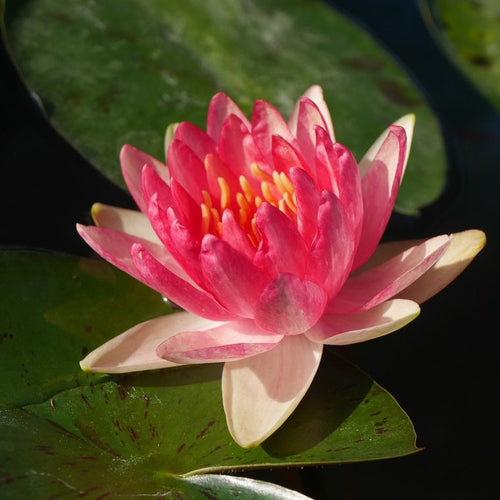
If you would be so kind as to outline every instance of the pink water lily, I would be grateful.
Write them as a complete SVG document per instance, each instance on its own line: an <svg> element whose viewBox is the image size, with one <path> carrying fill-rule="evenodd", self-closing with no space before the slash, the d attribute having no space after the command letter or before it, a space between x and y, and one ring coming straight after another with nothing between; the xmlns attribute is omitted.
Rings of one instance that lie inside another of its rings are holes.
<svg viewBox="0 0 500 500"><path fill-rule="evenodd" d="M97 253L186 310L138 324L92 352L80 364L85 371L119 373L199 363L224 362L222 381L223 401L229 431L237 443L245 447L256 446L274 432L294 410L312 382L320 362L323 346L350 344L381 336L399 329L419 315L419 305L453 280L485 245L485 235L477 229L423 240L379 243L392 211L408 158L415 117L405 115L382 134L358 164L349 149L336 141L332 123L320 86L313 86L299 99L287 123L273 106L262 100L255 103L250 121L226 94L216 93L209 106L206 132L185 121L167 132L166 165L129 145L124 145L120 156L124 179L141 212L96 204L92 211L96 226L78 226L79 233Z"/></svg>

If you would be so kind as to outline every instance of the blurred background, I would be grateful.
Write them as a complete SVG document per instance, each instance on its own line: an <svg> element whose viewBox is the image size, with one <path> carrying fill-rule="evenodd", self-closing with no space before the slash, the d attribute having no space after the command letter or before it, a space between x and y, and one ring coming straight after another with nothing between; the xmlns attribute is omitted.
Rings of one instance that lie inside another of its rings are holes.
<svg viewBox="0 0 500 500"><path fill-rule="evenodd" d="M402 332L369 343L345 348L343 352L393 395L412 420L423 451L411 456L379 462L245 474L282 484L316 498L367 499L422 499L496 498L498 494L498 414L497 410L499 333L497 319L499 271L498 261L500 169L500 120L498 103L453 58L440 41L440 37L454 32L455 26L433 17L429 3L410 0L333 0L325 3L365 29L396 61L420 90L437 118L446 153L446 183L438 199L415 214L394 213L385 236L387 240L426 236L475 228L484 230L489 238L486 247L464 274L444 292L424 305L422 315ZM74 223L89 221L89 208L95 200L128 208L135 206L127 192L100 172L56 132L18 74L3 44L0 54L0 140L2 183L0 245L5 248L32 248L78 255L90 255L90 250L76 235ZM476 9L489 9L493 13L489 27L499 33L500 15L497 3L472 1L464 2ZM500 54L493 61L484 53L469 54L468 63L480 68L499 68ZM499 78L495 91L500 95Z"/></svg>

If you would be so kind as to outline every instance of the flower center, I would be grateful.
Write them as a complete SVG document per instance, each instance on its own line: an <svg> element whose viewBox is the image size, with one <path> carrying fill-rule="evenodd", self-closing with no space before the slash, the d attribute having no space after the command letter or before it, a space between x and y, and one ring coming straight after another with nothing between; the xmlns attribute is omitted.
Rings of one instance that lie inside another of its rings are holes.
<svg viewBox="0 0 500 500"><path fill-rule="evenodd" d="M296 223L296 198L293 184L284 172L273 171L271 176L264 171L254 162L250 167L252 178L252 183L242 174L238 180L239 187L232 192L226 179L222 176L216 177L220 193L219 197L206 191L202 191L203 201L200 206L201 210L201 235L210 233L222 238L223 228L221 215L227 210L231 211L242 229L246 232L255 249L261 240L261 236L256 224L256 213L262 202L267 202L280 210Z"/></svg>

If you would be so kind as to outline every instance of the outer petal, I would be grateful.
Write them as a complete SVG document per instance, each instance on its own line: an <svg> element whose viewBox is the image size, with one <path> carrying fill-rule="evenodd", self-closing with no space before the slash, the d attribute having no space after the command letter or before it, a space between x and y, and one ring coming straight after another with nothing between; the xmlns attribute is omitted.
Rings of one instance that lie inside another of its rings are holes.
<svg viewBox="0 0 500 500"><path fill-rule="evenodd" d="M423 275L411 285L398 294L398 297L414 300L420 304L427 300L445 287L459 275L470 263L473 259L482 249L486 242L486 237L483 231L477 230L470 230L453 234L453 238L449 247L436 263Z"/></svg>
<svg viewBox="0 0 500 500"><path fill-rule="evenodd" d="M160 264L145 248L138 244L133 246L131 251L134 264L141 277L141 281L145 282L149 286L165 296L181 307L210 320L230 320L238 317L227 310L222 306L208 293L175 274L170 270Z"/></svg>
<svg viewBox="0 0 500 500"><path fill-rule="evenodd" d="M365 263L375 250L386 227L393 208L400 185L405 158L406 146L405 130L400 127L391 127L387 136L362 180L363 207L364 211L361 235L358 248L354 262L355 269Z"/></svg>
<svg viewBox="0 0 500 500"><path fill-rule="evenodd" d="M179 312L151 320L138 324L120 335L116 336L87 355L80 363L83 370L91 372L110 373L122 373L163 368L168 367L179 366L179 364L160 358L156 353L156 349L159 343L185 329L195 329L200 330L212 328L219 323L207 320L187 312Z"/></svg>
<svg viewBox="0 0 500 500"><path fill-rule="evenodd" d="M300 402L310 385L318 368L322 352L322 345L311 342L303 336L285 337L280 344L270 351L250 358L225 364L222 379L223 402L229 430L235 441L242 447L250 447L257 446L283 424Z"/></svg>
<svg viewBox="0 0 500 500"><path fill-rule="evenodd" d="M122 147L120 154L120 159L123 177L131 194L141 211L147 214L147 207L143 199L141 183L141 176L142 170L145 164L150 164L168 185L169 179L168 167L149 155L132 146L127 144Z"/></svg>
<svg viewBox="0 0 500 500"><path fill-rule="evenodd" d="M215 154L217 147L215 141L203 131L194 125L188 122L182 122L176 127L174 139L180 140L190 148L203 163L206 154Z"/></svg>
<svg viewBox="0 0 500 500"><path fill-rule="evenodd" d="M149 241L157 244L161 244L148 219L142 212L110 206L100 203L95 203L92 207L91 212L94 222L99 226L114 229Z"/></svg>
<svg viewBox="0 0 500 500"><path fill-rule="evenodd" d="M179 363L187 363L191 364L230 361L234 361L257 355L272 349L282 340L283 335L271 334L258 328L252 320L242 320L223 324L209 330L199 331L185 331L169 338L157 347L157 352L160 357Z"/></svg>
<svg viewBox="0 0 500 500"><path fill-rule="evenodd" d="M350 277L331 305L330 311L343 314L365 311L394 296L414 282L437 261L450 245L451 236L443 235L427 240L421 244L407 250L378 266Z"/></svg>
<svg viewBox="0 0 500 500"><path fill-rule="evenodd" d="M262 328L269 331L287 335L294 335L302 333L311 328L320 318L324 312L328 297L325 291L313 282L301 279L294 275L288 274L281 274L268 285L261 296L255 310L255 321Z"/></svg>
<svg viewBox="0 0 500 500"><path fill-rule="evenodd" d="M344 345L358 343L385 335L401 328L417 317L420 311L418 304L409 300L395 299L383 303L365 312L349 315L325 314L318 325L305 334L312 341L333 345Z"/></svg>

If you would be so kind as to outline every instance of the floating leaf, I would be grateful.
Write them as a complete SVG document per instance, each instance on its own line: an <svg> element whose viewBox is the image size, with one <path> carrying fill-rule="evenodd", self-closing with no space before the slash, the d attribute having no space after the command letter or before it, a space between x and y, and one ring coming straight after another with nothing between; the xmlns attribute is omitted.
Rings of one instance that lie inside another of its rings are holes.
<svg viewBox="0 0 500 500"><path fill-rule="evenodd" d="M197 494L208 486L225 490L238 479L207 478L200 480L182 479L193 474L240 470L254 467L352 462L406 455L416 451L414 430L407 416L390 395L359 370L329 351L309 392L290 419L270 438L257 448L246 450L236 445L227 431L222 405L220 381L221 365L205 365L115 376L82 375L77 362L85 352L132 324L169 311L159 295L107 264L97 260L26 252L3 252L0 256L0 330L2 334L0 357L1 387L0 450L4 491L22 497L26 491L43 491L45 497L66 492L137 495L146 493L175 491L184 495ZM258 494L260 485L243 480L242 486Z"/></svg>
<svg viewBox="0 0 500 500"><path fill-rule="evenodd" d="M474 83L493 104L500 111L500 3L496 0L463 0L458 2L454 0L422 0L421 4L429 29L443 49L449 56Z"/></svg>
<svg viewBox="0 0 500 500"><path fill-rule="evenodd" d="M224 90L249 114L254 99L267 99L287 115L300 94L312 83L323 85L336 125L337 139L351 148L359 159L385 127L404 114L414 112L418 118L413 151L397 204L399 210L411 213L436 200L444 186L445 166L443 149L437 123L418 90L384 51L379 48L367 34L320 1L282 0L278 1L190 0L161 1L123 0L65 2L61 0L18 0L7 2L6 28L13 55L27 83L40 97L48 117L61 134L114 181L123 185L119 170L118 153L122 144L128 142L162 159L163 135L168 123L186 120L203 127L209 99L217 91Z"/></svg>

